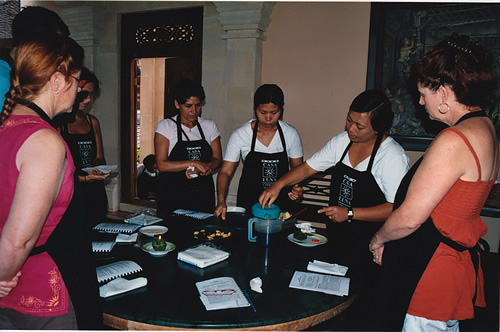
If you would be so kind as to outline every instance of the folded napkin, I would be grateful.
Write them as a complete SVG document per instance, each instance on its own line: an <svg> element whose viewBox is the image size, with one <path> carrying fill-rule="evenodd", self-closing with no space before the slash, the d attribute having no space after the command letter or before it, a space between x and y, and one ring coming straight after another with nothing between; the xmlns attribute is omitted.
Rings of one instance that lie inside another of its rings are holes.
<svg viewBox="0 0 500 332"><path fill-rule="evenodd" d="M203 268L214 264L224 260L228 258L230 254L228 252L206 245L198 245L200 246L193 247L178 253L178 260L194 265L200 268Z"/></svg>
<svg viewBox="0 0 500 332"><path fill-rule="evenodd" d="M147 285L147 279L144 277L139 277L131 280L128 280L123 278L119 278L115 279L100 287L99 292L101 297L105 298L108 297L119 294L139 288Z"/></svg>
<svg viewBox="0 0 500 332"><path fill-rule="evenodd" d="M349 268L341 265L328 263L322 261L314 260L314 261L308 263L307 270L310 271L336 275L345 276L346 273L348 269Z"/></svg>
<svg viewBox="0 0 500 332"><path fill-rule="evenodd" d="M131 235L121 233L119 234L118 234L115 240L115 242L136 242L137 240L138 234L136 233L131 234Z"/></svg>

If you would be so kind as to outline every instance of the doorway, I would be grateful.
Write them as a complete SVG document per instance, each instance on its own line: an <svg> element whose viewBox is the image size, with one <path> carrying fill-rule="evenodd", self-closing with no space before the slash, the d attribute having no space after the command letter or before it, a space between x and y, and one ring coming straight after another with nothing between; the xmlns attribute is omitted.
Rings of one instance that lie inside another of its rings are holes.
<svg viewBox="0 0 500 332"><path fill-rule="evenodd" d="M187 78L201 82L202 35L203 25L203 7L188 8L158 11L145 13L123 14L122 22L121 101L121 136L123 140L121 146L122 202L153 206L154 202L140 200L137 196L136 180L144 157L154 152L154 134L158 121L176 114L172 95L174 86L181 80Z"/></svg>

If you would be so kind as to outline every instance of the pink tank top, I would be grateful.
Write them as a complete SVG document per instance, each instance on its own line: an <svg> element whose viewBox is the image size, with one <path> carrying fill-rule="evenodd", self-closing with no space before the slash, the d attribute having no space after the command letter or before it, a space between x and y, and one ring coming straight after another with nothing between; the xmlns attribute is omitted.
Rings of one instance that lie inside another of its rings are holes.
<svg viewBox="0 0 500 332"><path fill-rule="evenodd" d="M46 251L28 258L22 269L22 274L18 286L6 297L0 299L0 307L13 309L21 313L44 317L61 315L68 312L68 292L56 264ZM0 165L1 182L0 191L0 237L6 221L14 195L17 181L19 174L15 161L18 150L29 136L42 129L56 130L38 116L18 116L12 115L0 127L0 154L2 158ZM68 147L66 147L67 164L61 189L57 198L48 216L36 246L43 245L60 221L72 198L74 186L73 175L75 168Z"/></svg>

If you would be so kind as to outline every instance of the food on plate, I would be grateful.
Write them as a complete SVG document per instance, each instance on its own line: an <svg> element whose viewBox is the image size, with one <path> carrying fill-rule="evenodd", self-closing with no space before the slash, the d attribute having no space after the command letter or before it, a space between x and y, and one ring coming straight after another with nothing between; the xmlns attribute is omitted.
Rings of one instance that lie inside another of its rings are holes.
<svg viewBox="0 0 500 332"><path fill-rule="evenodd" d="M279 215L279 219L285 220L291 217L293 215L290 212L286 211L281 211Z"/></svg>
<svg viewBox="0 0 500 332"><path fill-rule="evenodd" d="M231 232L225 232L218 230L212 231L208 231L204 229L200 229L202 230L193 231L195 232L193 234L195 239L206 239L210 240L220 238L227 238L231 236Z"/></svg>

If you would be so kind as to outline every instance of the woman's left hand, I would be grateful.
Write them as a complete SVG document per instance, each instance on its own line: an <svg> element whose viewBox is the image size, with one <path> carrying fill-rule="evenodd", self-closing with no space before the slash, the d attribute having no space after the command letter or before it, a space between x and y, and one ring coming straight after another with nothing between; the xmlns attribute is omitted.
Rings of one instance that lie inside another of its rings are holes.
<svg viewBox="0 0 500 332"><path fill-rule="evenodd" d="M382 257L384 249L384 243L380 244L377 240L377 234L375 234L375 235L371 240L369 246L370 253L371 251L373 255L373 261L377 264L381 266L382 264Z"/></svg>
<svg viewBox="0 0 500 332"><path fill-rule="evenodd" d="M292 188L292 189L288 194L289 198L294 201L298 201L302 199L303 198L304 190L304 189L297 184L295 184Z"/></svg>
<svg viewBox="0 0 500 332"><path fill-rule="evenodd" d="M206 176L210 175L212 171L209 164L203 162L193 161L191 166L186 169L186 177L189 179L193 179L199 176Z"/></svg>
<svg viewBox="0 0 500 332"><path fill-rule="evenodd" d="M11 280L5 281L0 281L0 298L6 297L14 288L18 285L19 279L21 276L21 272L19 271Z"/></svg>
<svg viewBox="0 0 500 332"><path fill-rule="evenodd" d="M348 209L347 207L339 206L329 206L318 210L318 213L325 213L326 216L333 221L337 223L345 222L348 218L347 213L348 213Z"/></svg>

